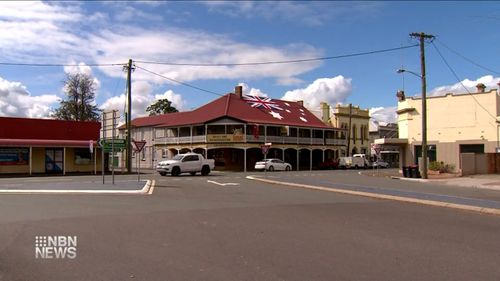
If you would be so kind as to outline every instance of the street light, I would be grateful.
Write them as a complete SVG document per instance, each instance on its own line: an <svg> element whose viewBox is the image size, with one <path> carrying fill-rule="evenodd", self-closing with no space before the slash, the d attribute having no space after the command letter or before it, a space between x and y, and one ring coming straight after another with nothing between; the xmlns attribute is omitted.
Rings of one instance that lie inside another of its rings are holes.
<svg viewBox="0 0 500 281"><path fill-rule="evenodd" d="M425 68L423 68L423 75L401 68L397 70L398 75L399 74L406 72L413 74L421 79L422 87L422 141L421 145L422 149L422 179L428 179L427 172L427 134L427 120L426 97L426 85L425 72Z"/></svg>

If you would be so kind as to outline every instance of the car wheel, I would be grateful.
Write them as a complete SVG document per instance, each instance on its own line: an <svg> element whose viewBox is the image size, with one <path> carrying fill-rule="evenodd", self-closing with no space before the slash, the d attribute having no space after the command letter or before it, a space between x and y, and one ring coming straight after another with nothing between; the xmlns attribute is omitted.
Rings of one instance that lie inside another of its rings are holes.
<svg viewBox="0 0 500 281"><path fill-rule="evenodd" d="M203 166L201 171L201 175L203 176L207 176L210 172L210 167L208 166Z"/></svg>
<svg viewBox="0 0 500 281"><path fill-rule="evenodd" d="M171 175L174 176L179 176L181 172L179 167L174 167L172 170Z"/></svg>
<svg viewBox="0 0 500 281"><path fill-rule="evenodd" d="M291 167L290 166L286 166L285 170L288 171L292 170L291 169Z"/></svg>
<svg viewBox="0 0 500 281"><path fill-rule="evenodd" d="M196 174L196 172L190 172L190 173L191 176L195 176Z"/></svg>
<svg viewBox="0 0 500 281"><path fill-rule="evenodd" d="M270 171L274 171L274 167L272 166L271 166L267 169Z"/></svg>
<svg viewBox="0 0 500 281"><path fill-rule="evenodd" d="M158 173L162 176L166 176L166 174L167 173L163 172Z"/></svg>

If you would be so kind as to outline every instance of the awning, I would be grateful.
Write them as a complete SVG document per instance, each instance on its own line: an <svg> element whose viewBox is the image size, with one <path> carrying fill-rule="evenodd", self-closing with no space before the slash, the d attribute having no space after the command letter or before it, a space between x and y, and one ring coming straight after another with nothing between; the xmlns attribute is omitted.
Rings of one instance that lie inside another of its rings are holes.
<svg viewBox="0 0 500 281"><path fill-rule="evenodd" d="M403 146L408 144L408 139L398 138L382 138L378 139L375 139L374 142L375 144L382 145L394 145Z"/></svg>
<svg viewBox="0 0 500 281"><path fill-rule="evenodd" d="M61 140L39 139L0 139L0 146L21 146L44 147L79 147L86 148L90 146L90 142L92 142L93 146L96 147L98 142L95 140Z"/></svg>

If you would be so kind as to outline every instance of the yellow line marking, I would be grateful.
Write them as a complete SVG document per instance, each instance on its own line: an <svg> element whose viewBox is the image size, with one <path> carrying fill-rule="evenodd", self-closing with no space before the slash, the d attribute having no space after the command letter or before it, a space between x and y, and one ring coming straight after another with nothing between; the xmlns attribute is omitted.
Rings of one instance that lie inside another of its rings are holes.
<svg viewBox="0 0 500 281"><path fill-rule="evenodd" d="M155 185L155 180L152 180L151 185L149 189L148 195L149 193L149 195L153 194L154 189Z"/></svg>
<svg viewBox="0 0 500 281"><path fill-rule="evenodd" d="M272 180L264 179L251 176L246 176L247 179L260 181L273 184L286 185L290 186L331 192L341 193L350 195L361 196L380 199L391 200L412 203L434 206L465 210L488 214L500 215L500 209L491 208L474 206L454 203L450 203L438 201L420 199L405 197L365 192L323 187L319 186L314 186L310 185L293 183L285 182L280 182Z"/></svg>

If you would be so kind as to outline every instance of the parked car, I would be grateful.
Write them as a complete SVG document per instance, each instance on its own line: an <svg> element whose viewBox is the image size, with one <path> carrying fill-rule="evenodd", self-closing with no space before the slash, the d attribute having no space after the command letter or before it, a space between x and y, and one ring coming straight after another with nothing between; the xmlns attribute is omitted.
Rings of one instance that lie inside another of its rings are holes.
<svg viewBox="0 0 500 281"><path fill-rule="evenodd" d="M261 170L276 171L274 170L290 171L292 168L291 164L285 162L279 159L264 159L264 160L257 162L256 161L255 167L254 165L255 170Z"/></svg>
<svg viewBox="0 0 500 281"><path fill-rule="evenodd" d="M386 162L380 160L379 160L372 162L372 166L375 168L389 168L389 164L390 163Z"/></svg>
<svg viewBox="0 0 500 281"><path fill-rule="evenodd" d="M160 175L164 176L169 173L173 176L178 176L182 173L189 173L194 176L198 172L205 176L209 174L214 167L214 159L205 159L201 154L191 153L187 153L185 154L177 154L170 160L163 161L159 162L156 168Z"/></svg>
<svg viewBox="0 0 500 281"><path fill-rule="evenodd" d="M322 170L335 169L337 169L339 165L339 162L334 160L327 160L329 161L321 162L319 163L318 168Z"/></svg>

